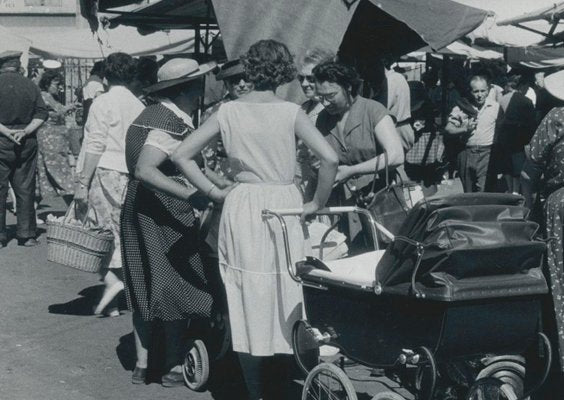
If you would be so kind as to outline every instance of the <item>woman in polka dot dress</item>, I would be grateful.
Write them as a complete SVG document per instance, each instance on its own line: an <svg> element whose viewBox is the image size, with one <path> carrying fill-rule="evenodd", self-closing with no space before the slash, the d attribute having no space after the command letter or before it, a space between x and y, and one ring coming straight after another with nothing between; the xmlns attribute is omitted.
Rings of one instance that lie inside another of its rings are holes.
<svg viewBox="0 0 564 400"><path fill-rule="evenodd" d="M539 191L544 194L546 200L544 208L544 222L546 226L546 237L555 239L548 241L547 261L549 280L555 313L561 373L561 378L564 378L564 250L563 246L564 198L564 107L555 107L547 114L538 127L529 145L529 154L524 166L521 179L523 186L523 191L529 206L533 205L532 192ZM559 100L564 101L564 70L547 77L545 81L547 90ZM541 176L544 187L540 186Z"/></svg>
<svg viewBox="0 0 564 400"><path fill-rule="evenodd" d="M132 383L143 383L145 379L152 322L159 321L164 326L165 340L165 367L169 372L162 377L162 386L175 386L184 384L180 366L182 358L182 339L188 318L207 318L211 316L213 301L213 268L206 268L201 253L202 239L199 234L199 223L191 206L197 191L184 180L168 158L186 136L194 130L190 114L197 109L199 100L203 93L202 75L207 69L191 59L173 59L164 64L158 71L159 82L146 89L159 98L159 102L146 108L130 126L126 138L126 159L130 177L121 216L121 233L125 291L129 309L133 312L133 320L137 358L136 366L132 378Z"/></svg>

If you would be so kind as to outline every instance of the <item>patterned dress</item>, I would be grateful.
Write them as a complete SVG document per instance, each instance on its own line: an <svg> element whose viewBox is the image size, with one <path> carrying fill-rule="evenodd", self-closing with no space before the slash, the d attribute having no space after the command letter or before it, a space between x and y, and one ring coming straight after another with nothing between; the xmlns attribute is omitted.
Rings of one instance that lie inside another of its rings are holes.
<svg viewBox="0 0 564 400"><path fill-rule="evenodd" d="M215 289L212 284L218 280L213 278L217 271L212 268L204 268L204 264L200 251L202 244L199 234L199 225L191 204L161 193L155 192L143 186L141 182L131 177L121 215L121 233L125 291L129 310L139 312L144 321L160 320L170 321L194 317L209 317L212 311L213 299L211 294ZM180 117L161 103L146 108L130 127L126 139L126 156L128 168L132 175L135 170L139 155L150 131L158 130L182 139L188 134L189 128ZM159 167L163 173L184 184L173 164L168 159Z"/></svg>
<svg viewBox="0 0 564 400"><path fill-rule="evenodd" d="M69 154L71 154L69 140L69 131L65 125L65 113L62 105L55 100L52 95L46 92L41 92L42 96L45 103L50 109L48 120L40 127L37 133L38 149L37 175L38 177L37 196L44 199L52 197L73 194L74 188L74 174L71 166L69 163Z"/></svg>
<svg viewBox="0 0 564 400"><path fill-rule="evenodd" d="M546 235L555 239L548 242L547 261L556 320L556 325L559 344L560 358L560 365L564 373L564 251L563 247L564 195L564 108L554 108L548 113L539 126L530 143L530 159L541 167L544 173L546 202L545 209Z"/></svg>

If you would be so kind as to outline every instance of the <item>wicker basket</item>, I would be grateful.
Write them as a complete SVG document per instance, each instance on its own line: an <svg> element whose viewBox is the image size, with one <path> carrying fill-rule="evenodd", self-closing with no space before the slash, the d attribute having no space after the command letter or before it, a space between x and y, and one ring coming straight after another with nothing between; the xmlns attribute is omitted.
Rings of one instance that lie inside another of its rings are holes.
<svg viewBox="0 0 564 400"><path fill-rule="evenodd" d="M64 222L47 221L47 232L48 260L87 272L98 272L112 248L114 239L113 234L109 231L102 230L82 225L73 225L69 224L70 218L70 211L75 209L71 203L63 221Z"/></svg>

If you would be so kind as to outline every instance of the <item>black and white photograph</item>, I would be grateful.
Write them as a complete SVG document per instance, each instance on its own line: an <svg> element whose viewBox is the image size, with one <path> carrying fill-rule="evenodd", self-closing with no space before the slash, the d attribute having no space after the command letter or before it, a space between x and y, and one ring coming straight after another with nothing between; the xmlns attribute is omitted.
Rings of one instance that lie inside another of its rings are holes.
<svg viewBox="0 0 564 400"><path fill-rule="evenodd" d="M564 0L0 0L0 400L564 400Z"/></svg>

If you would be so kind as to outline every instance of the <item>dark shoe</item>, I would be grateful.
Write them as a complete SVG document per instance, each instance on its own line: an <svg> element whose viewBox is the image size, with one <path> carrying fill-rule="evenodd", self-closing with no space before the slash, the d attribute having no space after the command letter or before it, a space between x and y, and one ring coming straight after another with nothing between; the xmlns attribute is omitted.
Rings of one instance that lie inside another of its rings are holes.
<svg viewBox="0 0 564 400"><path fill-rule="evenodd" d="M1 241L0 242L0 249L1 249L7 246L7 242Z"/></svg>
<svg viewBox="0 0 564 400"><path fill-rule="evenodd" d="M133 384L143 384L145 383L146 373L146 368L140 368L136 366L133 371L131 380Z"/></svg>
<svg viewBox="0 0 564 400"><path fill-rule="evenodd" d="M39 241L33 238L30 238L26 239L18 239L18 245L20 246L29 247L33 247L39 245L40 243Z"/></svg>
<svg viewBox="0 0 564 400"><path fill-rule="evenodd" d="M175 372L171 371L163 376L161 382L162 386L167 387L174 387L183 386L185 385L184 380L183 374L179 372Z"/></svg>

